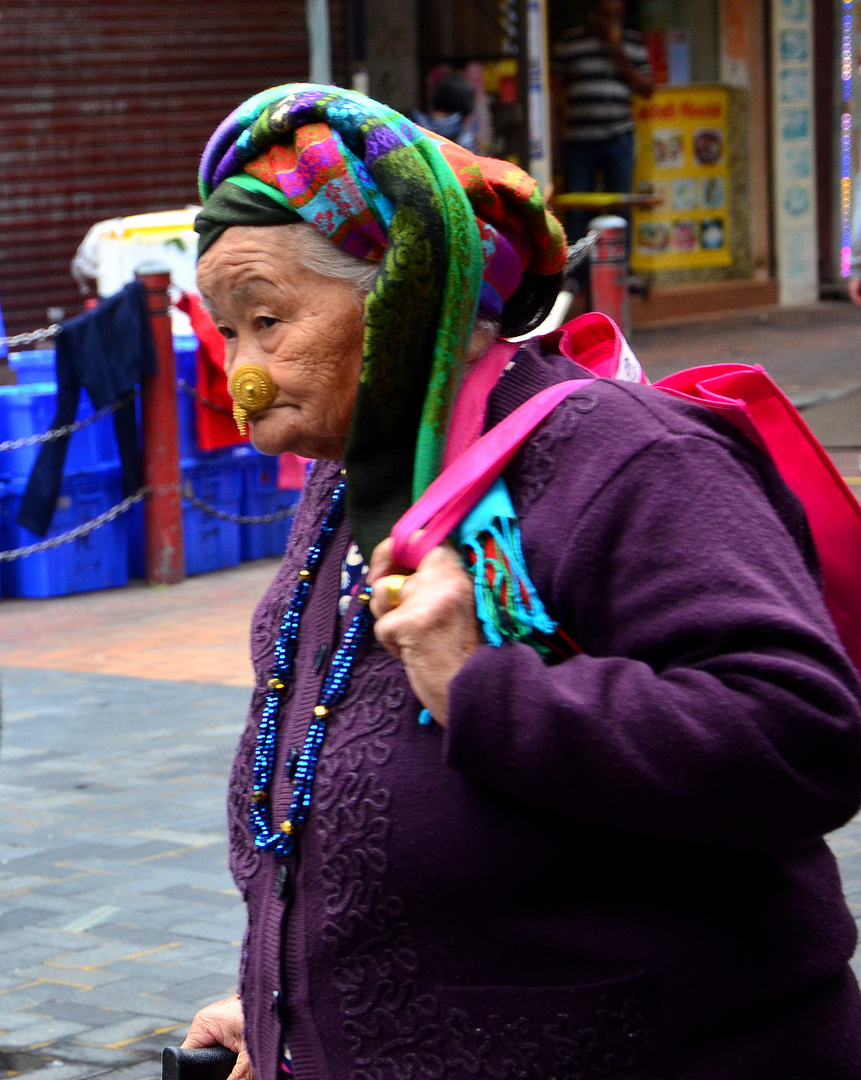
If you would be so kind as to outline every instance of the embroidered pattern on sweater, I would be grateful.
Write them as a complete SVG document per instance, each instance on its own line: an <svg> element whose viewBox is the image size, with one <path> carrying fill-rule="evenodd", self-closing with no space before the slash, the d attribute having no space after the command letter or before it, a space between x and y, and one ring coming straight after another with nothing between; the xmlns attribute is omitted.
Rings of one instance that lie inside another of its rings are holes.
<svg viewBox="0 0 861 1080"><path fill-rule="evenodd" d="M585 1024L564 1013L558 1013L549 1021L540 1024L527 1017L505 1020L495 1013L477 1020L463 1009L449 1009L445 1018L448 1069L457 1068L470 1077L486 1077L492 1080L588 1080L593 1077L615 1077L636 1070L652 1059L658 1048L657 1039L644 1018L640 1003L635 999L610 1004L604 1000L594 1011L592 1023Z"/></svg>
<svg viewBox="0 0 861 1080"><path fill-rule="evenodd" d="M408 690L399 664L378 646L361 664L357 681L343 712L337 739L323 751L317 774L314 821L321 848L322 888L326 919L321 934L338 958L332 974L342 1011L342 1031L354 1066L349 1080L441 1080L444 1076L437 998L420 992L418 955L414 947L415 936L402 899L386 892L383 879L388 869L387 843L391 826L391 792L386 789L377 773L391 758L393 738L404 722L403 707Z"/></svg>
<svg viewBox="0 0 861 1080"><path fill-rule="evenodd" d="M512 495L518 514L523 515L538 500L555 475L559 464L559 443L571 437L578 423L578 417L592 411L598 404L597 398L592 394L580 393L563 401L539 427L522 452L513 469L509 468Z"/></svg>
<svg viewBox="0 0 861 1080"><path fill-rule="evenodd" d="M233 763L228 789L229 864L232 875L243 898L247 897L247 882L258 870L260 863L260 854L254 843L248 827L248 803L252 787L253 757L257 734L256 725L248 724L243 731ZM264 691L255 688L252 698L250 716L257 716L262 706Z"/></svg>

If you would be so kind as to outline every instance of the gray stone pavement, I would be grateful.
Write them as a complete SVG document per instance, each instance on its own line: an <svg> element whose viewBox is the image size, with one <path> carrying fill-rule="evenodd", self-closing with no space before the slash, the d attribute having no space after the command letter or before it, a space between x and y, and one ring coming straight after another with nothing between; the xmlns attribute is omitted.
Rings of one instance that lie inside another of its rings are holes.
<svg viewBox="0 0 861 1080"><path fill-rule="evenodd" d="M0 1076L11 1070L63 1080L106 1074L136 1080L159 1076L161 1047L180 1042L197 1008L234 991L244 914L226 865L224 800L229 764L246 709L248 691L235 687L6 667L0 675L4 708L0 784Z"/></svg>
<svg viewBox="0 0 861 1080"><path fill-rule="evenodd" d="M632 335L634 349L646 365L650 378L657 379L681 368L713 363L761 363L788 393L796 394L820 388L836 388L861 382L861 309L846 301L830 301L797 308L771 308L706 316L682 322L669 322L636 329Z"/></svg>
<svg viewBox="0 0 861 1080"><path fill-rule="evenodd" d="M682 368L718 363L761 364L797 405L822 444L834 452L835 459L844 474L859 476L861 465L857 451L861 446L861 309L847 301L831 301L799 308L773 308L703 317L696 320L639 328L632 335L633 347L653 382Z"/></svg>

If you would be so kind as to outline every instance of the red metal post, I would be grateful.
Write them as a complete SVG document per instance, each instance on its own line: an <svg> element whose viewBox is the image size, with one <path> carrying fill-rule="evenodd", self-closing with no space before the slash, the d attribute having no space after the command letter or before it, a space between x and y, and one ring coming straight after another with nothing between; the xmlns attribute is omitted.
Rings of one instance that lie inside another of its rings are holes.
<svg viewBox="0 0 861 1080"><path fill-rule="evenodd" d="M180 582L185 577L180 484L179 444L176 396L176 374L168 291L171 282L170 271L160 263L147 263L137 269L136 276L145 286L158 368L155 375L144 380L142 387L142 424L144 481L150 491L144 502L145 552L146 578L150 584L172 584Z"/></svg>
<svg viewBox="0 0 861 1080"><path fill-rule="evenodd" d="M627 224L624 218L614 215L604 215L589 222L589 229L599 231L601 235L591 254L589 285L591 310L601 312L614 320L626 337L630 335L630 301L627 283L628 273Z"/></svg>

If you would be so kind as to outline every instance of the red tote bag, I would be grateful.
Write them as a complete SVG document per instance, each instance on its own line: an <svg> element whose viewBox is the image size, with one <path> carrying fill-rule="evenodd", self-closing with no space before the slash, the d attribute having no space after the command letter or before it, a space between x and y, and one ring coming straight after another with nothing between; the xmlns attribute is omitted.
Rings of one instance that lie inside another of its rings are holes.
<svg viewBox="0 0 861 1080"><path fill-rule="evenodd" d="M861 672L861 507L832 461L792 403L761 367L729 364L699 367L676 373L654 384L657 389L705 406L734 423L769 454L785 482L804 505L822 569L825 601L842 641L856 668Z"/></svg>

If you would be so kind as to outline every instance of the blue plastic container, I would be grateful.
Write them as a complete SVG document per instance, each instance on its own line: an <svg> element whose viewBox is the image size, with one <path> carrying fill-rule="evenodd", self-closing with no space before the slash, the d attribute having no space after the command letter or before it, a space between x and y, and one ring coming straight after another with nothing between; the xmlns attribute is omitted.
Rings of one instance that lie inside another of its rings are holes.
<svg viewBox="0 0 861 1080"><path fill-rule="evenodd" d="M183 529L186 573L190 575L208 572L238 565L241 559L240 528L238 524L221 520L183 501ZM184 461L182 467L182 482L201 501L224 512L235 514L240 513L241 493L241 473L237 463L229 454L200 460Z"/></svg>
<svg viewBox="0 0 861 1080"><path fill-rule="evenodd" d="M0 442L18 439L45 432L50 429L56 410L56 384L43 382L14 386L0 386ZM66 474L74 474L108 466L114 467L120 464L112 417L108 415L74 433L69 440L64 470ZM14 450L0 451L0 478L15 479L28 477L40 449L39 444ZM86 393L81 391L76 419L81 420L93 415L94 410Z"/></svg>
<svg viewBox="0 0 861 1080"><path fill-rule="evenodd" d="M240 525L217 518L183 500L182 518L185 562L185 573L190 576L238 565L241 558ZM231 454L219 453L200 459L187 459L181 462L182 484L199 500L218 510L235 515L240 513L242 486L241 465ZM130 514L128 549L128 564L130 577L145 577L143 509L139 503Z"/></svg>
<svg viewBox="0 0 861 1080"><path fill-rule="evenodd" d="M7 481L0 480L0 550L4 549L2 534L3 512L3 501L9 485ZM4 595L2 570L0 570L0 599Z"/></svg>
<svg viewBox="0 0 861 1080"><path fill-rule="evenodd" d="M52 348L14 353L9 355L9 366L16 372L18 385L47 382L56 382L55 352Z"/></svg>
<svg viewBox="0 0 861 1080"><path fill-rule="evenodd" d="M112 431L112 421L109 416L97 424L98 434L90 430L89 440L96 434L98 446L84 446L83 430L74 437L68 451L66 471L71 472L88 469L94 464L118 463L117 451ZM56 394L55 350L50 348L10 354L9 363L17 375L18 386L54 384ZM190 458L198 456L194 399L188 392L177 388L177 404L180 450L180 458ZM173 340L176 362L176 376L192 386L196 386L196 356L198 341L194 334L175 334ZM82 390L78 419L93 414L86 391ZM0 475L22 475L21 471L9 472L5 467L0 453ZM29 434L47 430L54 412L41 426L25 433ZM0 401L0 441L7 436L2 435L3 426L2 405ZM26 473L36 457L27 454ZM140 405L138 400L138 421L140 425ZM40 410L39 421L44 419Z"/></svg>
<svg viewBox="0 0 861 1080"><path fill-rule="evenodd" d="M0 442L13 441L46 431L50 428L56 408L56 385L52 383L35 383L23 386L0 386ZM12 450L0 451L0 478L27 478L39 451L39 445Z"/></svg>
<svg viewBox="0 0 861 1080"><path fill-rule="evenodd" d="M179 449L181 459L190 459L199 455L196 429L195 400L187 391L177 387L177 402ZM198 343L195 335L174 335L173 342L174 348L177 380L183 380L192 387L196 387L196 355Z"/></svg>
<svg viewBox="0 0 861 1080"><path fill-rule="evenodd" d="M0 585L4 596L48 597L124 586L128 580L128 514L124 514L83 537L54 549L0 564ZM16 518L25 484L23 479L12 480L6 487L0 499L0 549L7 550L28 546L70 530L102 514L123 500L120 472L117 468L101 468L87 475L65 476L48 537L39 537L17 523Z"/></svg>
<svg viewBox="0 0 861 1080"><path fill-rule="evenodd" d="M178 427L179 451L181 460L191 459L201 455L197 442L195 407L195 400L189 392L177 386L176 396ZM174 335L173 341L175 357L175 368L177 381L182 380L193 388L196 387L196 366L197 338L193 335ZM138 400L137 412L139 427L141 423L141 408Z"/></svg>
<svg viewBox="0 0 861 1080"><path fill-rule="evenodd" d="M297 504L301 493L293 490L282 490L277 487L278 459L264 455L251 448L241 448L233 452L241 467L242 483L241 514L247 516L263 516L282 511ZM241 556L243 561L283 556L292 529L293 515L267 524L250 524L240 526Z"/></svg>

